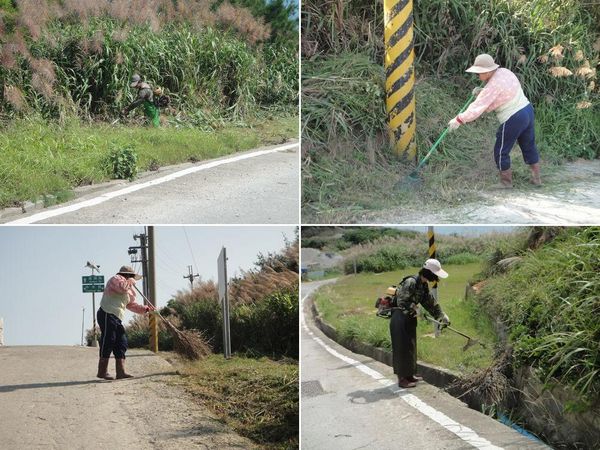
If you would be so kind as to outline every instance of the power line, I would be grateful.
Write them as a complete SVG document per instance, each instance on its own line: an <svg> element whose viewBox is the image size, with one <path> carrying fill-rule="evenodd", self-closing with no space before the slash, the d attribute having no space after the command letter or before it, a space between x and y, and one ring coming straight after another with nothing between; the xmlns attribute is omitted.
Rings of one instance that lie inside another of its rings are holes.
<svg viewBox="0 0 600 450"><path fill-rule="evenodd" d="M187 234L185 227L182 227L184 232L189 249L192 257L192 259L197 270L199 267L195 259L194 253L193 252L192 247L190 243L189 238Z"/></svg>

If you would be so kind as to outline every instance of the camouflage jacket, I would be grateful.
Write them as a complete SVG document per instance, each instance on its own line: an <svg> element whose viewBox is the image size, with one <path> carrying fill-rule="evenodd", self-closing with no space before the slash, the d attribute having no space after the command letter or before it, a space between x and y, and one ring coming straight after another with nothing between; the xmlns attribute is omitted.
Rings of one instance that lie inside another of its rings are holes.
<svg viewBox="0 0 600 450"><path fill-rule="evenodd" d="M397 287L394 302L394 307L402 311L407 315L411 317L416 317L417 313L416 306L420 304L436 319L443 317L443 311L437 302L431 294L427 283L422 281L418 275L405 278Z"/></svg>
<svg viewBox="0 0 600 450"><path fill-rule="evenodd" d="M142 104L146 101L153 102L153 91L150 85L144 82L142 82L138 92L137 98L129 105L125 109L126 113L136 108Z"/></svg>

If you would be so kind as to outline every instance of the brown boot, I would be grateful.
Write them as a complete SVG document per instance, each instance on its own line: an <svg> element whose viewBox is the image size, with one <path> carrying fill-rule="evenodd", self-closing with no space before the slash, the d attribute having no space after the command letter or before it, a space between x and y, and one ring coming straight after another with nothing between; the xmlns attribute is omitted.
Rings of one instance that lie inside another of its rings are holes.
<svg viewBox="0 0 600 450"><path fill-rule="evenodd" d="M114 380L114 377L110 376L110 375L107 370L109 362L109 358L100 358L99 360L97 377L100 378L108 380Z"/></svg>
<svg viewBox="0 0 600 450"><path fill-rule="evenodd" d="M416 382L410 381L410 380L406 378L398 377L398 386L402 388L411 388L416 387Z"/></svg>
<svg viewBox="0 0 600 450"><path fill-rule="evenodd" d="M122 359L116 359L116 378L119 379L128 378L132 378L133 376L134 375L127 374L125 371L125 360L124 358Z"/></svg>
<svg viewBox="0 0 600 450"><path fill-rule="evenodd" d="M530 183L536 186L542 186L541 178L540 173L540 163L530 164L531 176Z"/></svg>
<svg viewBox="0 0 600 450"><path fill-rule="evenodd" d="M495 186L496 189L510 189L513 187L512 180L512 169L507 169L507 170L499 172L500 178L500 183Z"/></svg>

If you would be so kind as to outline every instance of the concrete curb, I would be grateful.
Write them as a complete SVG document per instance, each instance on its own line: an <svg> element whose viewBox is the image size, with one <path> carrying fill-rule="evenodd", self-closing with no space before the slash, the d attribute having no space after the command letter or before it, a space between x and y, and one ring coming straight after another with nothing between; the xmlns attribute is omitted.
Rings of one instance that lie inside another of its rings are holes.
<svg viewBox="0 0 600 450"><path fill-rule="evenodd" d="M308 297L310 304L310 310L314 321L318 328L329 338L351 351L360 354L367 356L391 367L392 365L392 352L383 348L373 346L367 343L357 341L347 342L339 338L337 331L335 328L323 320L313 299ZM459 375L453 372L443 368L417 361L417 365L419 373L424 379L428 383L443 389L447 389L454 383L460 379ZM451 395L456 396L456 392L451 392Z"/></svg>

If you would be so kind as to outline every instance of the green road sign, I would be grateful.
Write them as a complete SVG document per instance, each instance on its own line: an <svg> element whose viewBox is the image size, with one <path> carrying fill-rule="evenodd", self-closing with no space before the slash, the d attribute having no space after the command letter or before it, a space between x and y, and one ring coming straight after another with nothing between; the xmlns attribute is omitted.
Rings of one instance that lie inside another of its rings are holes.
<svg viewBox="0 0 600 450"><path fill-rule="evenodd" d="M102 284L87 284L82 286L83 293L93 293L100 292L100 293L104 291L104 285Z"/></svg>
<svg viewBox="0 0 600 450"><path fill-rule="evenodd" d="M104 282L104 276L102 275L93 275L91 276L82 276L82 284L103 284Z"/></svg>

